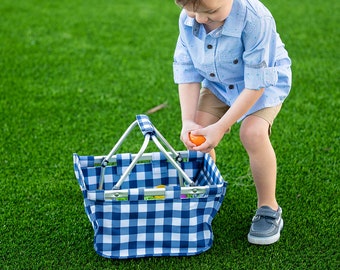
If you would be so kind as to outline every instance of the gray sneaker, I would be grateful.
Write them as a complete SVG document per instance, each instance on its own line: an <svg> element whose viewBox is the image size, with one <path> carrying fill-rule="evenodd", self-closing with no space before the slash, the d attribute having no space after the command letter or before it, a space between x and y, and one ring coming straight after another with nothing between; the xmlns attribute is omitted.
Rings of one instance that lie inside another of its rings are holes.
<svg viewBox="0 0 340 270"><path fill-rule="evenodd" d="M282 212L281 206L277 211L272 210L269 206L263 206L256 210L256 215L252 218L252 223L248 237L248 241L253 244L264 245L268 245L274 243L278 241L280 237L280 232L283 227L283 219L281 218Z"/></svg>

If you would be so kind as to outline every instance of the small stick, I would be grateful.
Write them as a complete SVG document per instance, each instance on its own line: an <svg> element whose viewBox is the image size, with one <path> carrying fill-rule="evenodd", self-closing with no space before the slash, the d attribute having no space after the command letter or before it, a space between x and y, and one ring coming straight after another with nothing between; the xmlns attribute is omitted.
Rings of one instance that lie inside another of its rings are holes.
<svg viewBox="0 0 340 270"><path fill-rule="evenodd" d="M167 107L167 102L164 103L150 109L145 113L147 114L152 114L166 107Z"/></svg>

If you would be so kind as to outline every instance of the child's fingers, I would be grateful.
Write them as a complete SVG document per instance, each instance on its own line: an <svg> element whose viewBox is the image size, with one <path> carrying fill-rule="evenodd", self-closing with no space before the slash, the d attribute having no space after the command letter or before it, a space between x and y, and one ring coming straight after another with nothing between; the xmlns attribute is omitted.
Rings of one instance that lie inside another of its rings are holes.
<svg viewBox="0 0 340 270"><path fill-rule="evenodd" d="M196 145L192 142L190 141L189 137L189 133L186 133L186 135L183 135L181 138L182 142L183 142L187 149L192 150L193 150L193 149Z"/></svg>
<svg viewBox="0 0 340 270"><path fill-rule="evenodd" d="M208 153L212 150L214 149L214 145L213 145L207 141L198 146L193 147L193 150L202 152L207 153Z"/></svg>

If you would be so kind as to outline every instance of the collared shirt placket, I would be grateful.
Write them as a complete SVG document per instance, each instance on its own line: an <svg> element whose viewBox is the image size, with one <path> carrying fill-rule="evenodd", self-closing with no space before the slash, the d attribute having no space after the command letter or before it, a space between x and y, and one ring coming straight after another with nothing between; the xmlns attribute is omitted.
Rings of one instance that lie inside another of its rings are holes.
<svg viewBox="0 0 340 270"><path fill-rule="evenodd" d="M204 47L204 54L205 62L204 60L205 65L204 69L207 75L206 78L209 78L210 81L219 82L218 74L217 70L216 61L216 50L217 40L209 35L207 35L205 40Z"/></svg>
<svg viewBox="0 0 340 270"><path fill-rule="evenodd" d="M217 83L222 83L220 76L220 72L225 72L218 63L219 59L218 53L220 53L218 47L218 43L217 45L218 38L221 34L221 30L219 30L207 35L205 39L204 49L205 55L204 53L205 61L205 71L207 75L206 77L209 81ZM231 83L232 84L226 85L225 90L227 94L228 100L231 104L235 101L239 94L235 86L235 84ZM239 63L234 60L233 64Z"/></svg>

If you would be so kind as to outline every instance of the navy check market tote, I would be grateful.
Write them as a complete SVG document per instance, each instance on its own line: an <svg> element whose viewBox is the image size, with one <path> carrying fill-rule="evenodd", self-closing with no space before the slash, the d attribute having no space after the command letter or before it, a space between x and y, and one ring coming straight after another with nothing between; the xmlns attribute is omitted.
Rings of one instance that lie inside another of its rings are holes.
<svg viewBox="0 0 340 270"><path fill-rule="evenodd" d="M191 151L175 151L164 138L145 115L137 115L137 120L133 122L107 156L85 156L73 155L75 174L83 194L85 210L94 230L94 249L100 255L107 258L122 259L155 256L186 256L199 254L209 249L213 242L212 220L217 213L225 196L227 185L209 154ZM115 154L126 137L138 123L144 137L144 142L138 154ZM146 147L151 140L156 144L160 152L145 153Z"/></svg>

